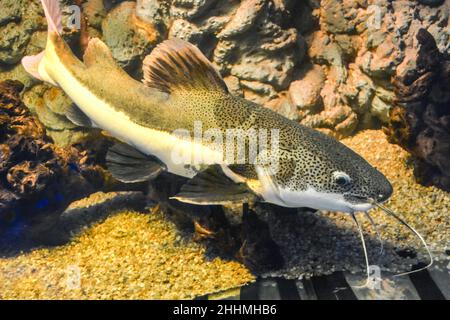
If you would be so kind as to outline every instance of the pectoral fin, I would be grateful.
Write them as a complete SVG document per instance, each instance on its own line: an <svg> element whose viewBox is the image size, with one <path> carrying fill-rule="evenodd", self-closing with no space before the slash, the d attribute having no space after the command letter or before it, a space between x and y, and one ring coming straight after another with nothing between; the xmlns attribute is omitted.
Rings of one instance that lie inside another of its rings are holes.
<svg viewBox="0 0 450 320"><path fill-rule="evenodd" d="M233 181L225 175L219 165L213 165L199 173L183 186L178 194L171 198L188 203L202 205L223 205L241 203L250 203L256 201L257 197L244 183L237 183Z"/></svg>
<svg viewBox="0 0 450 320"><path fill-rule="evenodd" d="M85 114L83 112L77 105L73 104L67 109L65 116L70 120L70 121L76 125L83 127L89 128L90 127L95 127L95 126L89 117Z"/></svg>
<svg viewBox="0 0 450 320"><path fill-rule="evenodd" d="M107 166L113 177L122 182L129 183L140 182L156 178L159 174L166 169L165 165L158 158L144 154L132 147L123 143L117 143L108 150L106 157Z"/></svg>

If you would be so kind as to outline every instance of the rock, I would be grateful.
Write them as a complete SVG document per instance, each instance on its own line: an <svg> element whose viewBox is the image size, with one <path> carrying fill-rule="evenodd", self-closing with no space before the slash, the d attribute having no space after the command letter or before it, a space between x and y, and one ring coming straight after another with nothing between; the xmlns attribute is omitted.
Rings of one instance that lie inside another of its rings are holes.
<svg viewBox="0 0 450 320"><path fill-rule="evenodd" d="M169 30L168 38L178 38L190 42L194 44L199 45L203 37L203 32L195 25L186 20L180 19L176 19L172 24Z"/></svg>
<svg viewBox="0 0 450 320"><path fill-rule="evenodd" d="M82 9L85 16L89 25L90 26L95 28L99 30L101 29L102 21L105 17L107 12L103 2L103 0L88 0L88 1L84 3Z"/></svg>
<svg viewBox="0 0 450 320"><path fill-rule="evenodd" d="M343 54L342 50L337 43L332 41L327 35L321 32L315 32L314 35L314 39L309 49L309 54L313 61L319 64L326 64L334 67L335 75L339 75L337 79L339 83L343 82L347 76L347 72L343 59Z"/></svg>
<svg viewBox="0 0 450 320"><path fill-rule="evenodd" d="M0 34L2 35L0 38L0 63L5 64L12 65L20 61L25 52L27 44L30 40L32 33L42 27L42 20L40 3L34 2L27 4L27 10L23 10L22 1L17 1L17 4L11 4L11 6L5 6L9 3L4 4L6 9L11 10L12 18L14 19L4 18L4 25L0 24ZM15 8L16 5L21 5L21 13L19 14ZM2 1L2 14L4 5ZM10 11L6 11L7 14Z"/></svg>
<svg viewBox="0 0 450 320"><path fill-rule="evenodd" d="M116 59L120 66L130 72L137 67L152 47L156 45L160 37L159 31L148 25L138 23L135 17L135 13L136 3L127 1L122 3L110 11L102 23L102 29L105 43L109 46L115 59ZM148 27L148 29L143 29L143 27Z"/></svg>
<svg viewBox="0 0 450 320"><path fill-rule="evenodd" d="M354 37L344 34L337 34L334 38L336 43L340 48L344 59L342 60L348 61L352 61L357 52L359 48L358 37Z"/></svg>
<svg viewBox="0 0 450 320"><path fill-rule="evenodd" d="M386 125L389 121L389 114L392 107L392 105L385 102L377 96L376 95L373 99L369 110L370 114L382 121Z"/></svg>
<svg viewBox="0 0 450 320"><path fill-rule="evenodd" d="M43 123L45 127L55 130L73 129L77 127L64 116L61 109L66 107L60 106L65 102L62 96L58 97L58 92L62 92L56 88L49 89L48 91L46 85L36 85L29 91L24 94L23 100L25 104L33 113L37 115L38 119ZM57 114L48 107L50 105L52 108L59 109Z"/></svg>
<svg viewBox="0 0 450 320"><path fill-rule="evenodd" d="M383 87L379 86L375 88L375 91L376 95L382 100L389 103L393 104L396 100L396 96L394 91L394 88L389 88L392 90L389 90Z"/></svg>
<svg viewBox="0 0 450 320"><path fill-rule="evenodd" d="M267 96L262 93L259 93L254 91L250 89L245 89L244 87L243 92L243 97L247 100L251 101L257 104L263 105L269 102L270 101L270 97Z"/></svg>
<svg viewBox="0 0 450 320"><path fill-rule="evenodd" d="M307 66L303 68L298 77L299 79L292 82L289 87L289 96L293 104L305 115L307 115L316 111L321 102L321 98L320 93L323 87L325 79L325 75L321 67L317 65L310 66Z"/></svg>
<svg viewBox="0 0 450 320"><path fill-rule="evenodd" d="M262 83L255 81L240 80L240 85L244 88L251 90L256 93L261 95L266 96L269 98L274 98L277 94L273 87L270 85Z"/></svg>
<svg viewBox="0 0 450 320"><path fill-rule="evenodd" d="M438 6L442 5L445 1L446 0L418 0L419 3L422 4L430 6Z"/></svg>
<svg viewBox="0 0 450 320"><path fill-rule="evenodd" d="M51 87L45 92L43 97L45 105L47 106L50 111L59 115L66 115L68 109L73 103L69 97L59 88L55 87Z"/></svg>
<svg viewBox="0 0 450 320"><path fill-rule="evenodd" d="M300 2L296 3L293 9L296 12L295 16L297 17L294 22L297 30L304 35L310 32L317 27L319 23L319 19L318 15L314 15L313 8L309 3L305 1Z"/></svg>
<svg viewBox="0 0 450 320"><path fill-rule="evenodd" d="M10 22L5 26L0 28L0 34L2 34L0 41L0 63L12 65L20 61L24 54L29 40L30 40L30 30L24 29L23 26L14 22Z"/></svg>
<svg viewBox="0 0 450 320"><path fill-rule="evenodd" d="M361 115L367 112L371 103L375 91L373 81L358 68L354 63L349 66L349 75L346 83L342 86L341 90L343 101L347 104L352 107L355 112Z"/></svg>
<svg viewBox="0 0 450 320"><path fill-rule="evenodd" d="M341 138L350 136L350 135L354 134L355 131L359 123L358 117L356 113L348 111L348 109L346 109L346 113L347 111L350 112L346 115L345 120L344 120L336 125L335 130L337 134L337 138ZM344 110L346 107L343 107Z"/></svg>
<svg viewBox="0 0 450 320"><path fill-rule="evenodd" d="M216 0L174 0L170 9L170 15L175 18L182 18L190 20L191 19L197 18L202 15L212 6L218 1Z"/></svg>
<svg viewBox="0 0 450 320"><path fill-rule="evenodd" d="M75 125L65 117L65 111L73 102L65 95L61 89L54 87L49 87L43 84L39 84L34 86L23 94L23 102L32 113L35 114L45 127L47 131L48 136L52 138L53 142L60 147L66 147L89 140L96 134L91 129L81 128Z"/></svg>
<svg viewBox="0 0 450 320"><path fill-rule="evenodd" d="M255 81L272 85L277 90L286 89L291 79L294 68L303 58L305 50L303 38L299 37L295 29L284 28L277 20L278 11L274 14L271 7L264 1L251 0L242 2L224 28L217 35L219 41L213 53L213 60L221 72L230 74L242 80ZM283 10L281 6L277 6L278 10ZM264 24L264 28L257 27Z"/></svg>
<svg viewBox="0 0 450 320"><path fill-rule="evenodd" d="M264 106L280 114L291 120L295 121L299 119L299 114L297 110L297 108L294 104L289 98L287 93L285 92L281 92L278 97L267 102Z"/></svg>
<svg viewBox="0 0 450 320"><path fill-rule="evenodd" d="M326 133L334 136L338 138L342 138L350 135L354 132L358 125L358 118L356 114L352 111L350 107L343 105L338 105L332 107L328 107L320 113L307 116L300 122L303 124L315 128L320 129L324 129L328 132Z"/></svg>
<svg viewBox="0 0 450 320"><path fill-rule="evenodd" d="M415 5L410 1L409 3L402 2L394 3L393 4L395 12L394 30L395 29L397 34L403 35L408 32L409 29L413 20L413 16L414 12L410 9L413 9Z"/></svg>
<svg viewBox="0 0 450 320"><path fill-rule="evenodd" d="M301 61L304 55L306 47L304 39L300 36L298 36L297 30L293 28L284 30L274 25L275 32L279 35L274 41L262 45L262 49L269 52L273 52L278 51L291 46L297 45L297 50L298 60Z"/></svg>
<svg viewBox="0 0 450 320"><path fill-rule="evenodd" d="M48 88L46 84L41 83L37 83L39 84L35 85L28 90L23 93L22 97L22 101L27 108L32 112L30 113L36 114L36 106L45 104L44 103L42 97L45 92Z"/></svg>
<svg viewBox="0 0 450 320"><path fill-rule="evenodd" d="M234 76L226 76L228 77L224 77L224 80L230 93L236 96L242 97L243 96L243 92L240 83L239 78L238 78Z"/></svg>
<svg viewBox="0 0 450 320"><path fill-rule="evenodd" d="M169 14L168 9L168 5L162 1L156 0L138 0L136 3L136 16L145 22L159 26L164 26L168 22Z"/></svg>
<svg viewBox="0 0 450 320"><path fill-rule="evenodd" d="M151 0L121 1L86 0L82 2L85 26L81 31L71 30L62 35L80 57L88 37L100 37L111 49L114 57L127 72L137 79L142 77L141 64L144 57L163 39L177 37L193 43L210 59L223 77L227 77L233 93L259 103L278 105L287 89L290 102L298 109L298 116L306 121L312 115L338 107L351 108L353 112L342 112L351 118L348 123L354 123L354 112L359 120L364 119L366 128L379 125L375 115L385 118L385 113L370 112L369 108L375 95L383 102L376 100L376 107L393 102L391 81L393 77L415 77L418 46L414 36L420 28L425 28L432 34L440 51L450 55L450 36L447 29L449 16L448 6L439 1L381 0L312 0L304 1L282 0L250 0L234 1L212 0ZM43 15L39 1L3 1L8 4L0 14L0 30L4 35L0 40L0 60L2 76L23 80L27 89L35 84L34 80L26 77L17 65L24 54L35 54L43 49L46 39ZM321 67L324 77L321 97L317 97L317 90L306 91L299 82L298 72L311 63ZM439 100L446 99L442 91L434 89L431 99ZM62 5L73 5L75 0L63 0ZM320 116L312 122L328 124ZM298 86L303 92L295 97L294 90ZM332 132L336 127L318 127ZM417 89L417 95L422 95L421 90L427 85ZM64 24L69 16L64 15Z"/></svg>
<svg viewBox="0 0 450 320"><path fill-rule="evenodd" d="M293 55L287 54L284 56L273 56L253 55L249 52L243 54L238 62L237 62L231 67L230 74L244 80L255 81L271 84L278 89L286 88L291 80L293 69L295 65Z"/></svg>
<svg viewBox="0 0 450 320"><path fill-rule="evenodd" d="M1 6L2 6L2 10L0 12L0 26L4 25L12 21L17 21L21 19L22 12L23 2L22 0L3 0Z"/></svg>
<svg viewBox="0 0 450 320"><path fill-rule="evenodd" d="M376 48L380 45L385 41L389 34L385 29L374 29L376 30L369 29L367 39L365 44L368 49L372 49Z"/></svg>
<svg viewBox="0 0 450 320"><path fill-rule="evenodd" d="M245 0L241 2L239 7L231 19L222 31L218 35L219 39L223 38L227 38L239 35L247 31L254 26L256 20L262 12L267 2L266 0Z"/></svg>
<svg viewBox="0 0 450 320"><path fill-rule="evenodd" d="M213 16L208 18L204 21L201 23L200 28L204 33L209 34L216 34L220 32L230 20L230 17L226 16Z"/></svg>
<svg viewBox="0 0 450 320"><path fill-rule="evenodd" d="M325 30L331 33L352 33L355 29L356 8L350 7L345 7L345 5L350 3L350 1L323 0L321 3L321 15L324 21L325 26Z"/></svg>
<svg viewBox="0 0 450 320"><path fill-rule="evenodd" d="M68 129L75 129L77 126L70 121L64 116L55 113L50 110L45 103L36 106L37 115L40 121L48 128L57 131Z"/></svg>
<svg viewBox="0 0 450 320"><path fill-rule="evenodd" d="M43 31L37 31L33 33L27 46L25 54L28 55L33 55L37 54L45 49L46 44L47 40L47 32Z"/></svg>
<svg viewBox="0 0 450 320"><path fill-rule="evenodd" d="M25 88L28 88L32 86L38 82L35 78L29 75L25 70L21 64L16 64L15 66L11 66L0 68L0 82L3 81L10 79L8 80L15 80L19 81L23 84Z"/></svg>
<svg viewBox="0 0 450 320"><path fill-rule="evenodd" d="M88 39L95 38L102 38L101 31L92 27L88 26L86 29L86 32Z"/></svg>
<svg viewBox="0 0 450 320"><path fill-rule="evenodd" d="M361 58L360 60L357 59L356 63L360 65L363 71L370 76L380 78L389 77L395 73L395 68L401 60L400 53L397 52L395 46L388 40L387 40L379 46L374 53L370 52L366 52Z"/></svg>
<svg viewBox="0 0 450 320"><path fill-rule="evenodd" d="M334 107L343 100L340 94L339 95L340 89L344 84L344 82L347 78L346 69L344 68L331 67L328 72L328 76L326 82L322 89L321 94L324 105L330 107ZM345 71L344 75L339 72Z"/></svg>
<svg viewBox="0 0 450 320"><path fill-rule="evenodd" d="M214 64L221 73L229 73L231 67L231 63L230 59L233 53L237 48L238 46L236 42L225 40L219 40L214 50L212 59Z"/></svg>
<svg viewBox="0 0 450 320"><path fill-rule="evenodd" d="M46 131L48 135L52 140L54 144L62 148L66 148L78 144L83 143L87 141L91 141L93 137L93 133L88 130L82 128L64 129L55 130L47 127ZM103 137L99 137L100 139Z"/></svg>

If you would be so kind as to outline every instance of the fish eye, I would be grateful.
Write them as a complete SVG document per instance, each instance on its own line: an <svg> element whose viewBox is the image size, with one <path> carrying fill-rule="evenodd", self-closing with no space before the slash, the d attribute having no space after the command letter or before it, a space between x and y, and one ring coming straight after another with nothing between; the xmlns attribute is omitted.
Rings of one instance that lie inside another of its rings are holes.
<svg viewBox="0 0 450 320"><path fill-rule="evenodd" d="M334 180L336 184L342 187L349 186L351 183L351 179L345 172L335 171L337 172L333 172L333 174Z"/></svg>

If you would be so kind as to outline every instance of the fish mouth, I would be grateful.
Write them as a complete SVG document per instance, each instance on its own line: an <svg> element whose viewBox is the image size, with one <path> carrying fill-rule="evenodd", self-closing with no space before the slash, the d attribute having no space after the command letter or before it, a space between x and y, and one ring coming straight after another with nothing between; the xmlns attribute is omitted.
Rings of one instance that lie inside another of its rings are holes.
<svg viewBox="0 0 450 320"><path fill-rule="evenodd" d="M349 212L357 212L359 211L366 212L375 207L373 203L369 200L370 198L363 196L347 193L343 195L349 209Z"/></svg>
<svg viewBox="0 0 450 320"><path fill-rule="evenodd" d="M391 194L379 194L375 197L365 196L348 193L344 193L344 198L348 204L349 208L353 209L355 211L363 211L365 212L375 207L375 201L377 204L381 204L385 202L389 199Z"/></svg>
<svg viewBox="0 0 450 320"><path fill-rule="evenodd" d="M374 205L370 203L366 202L360 202L362 203L352 204L348 205L349 210L347 211L351 213L356 212L366 212L374 208Z"/></svg>

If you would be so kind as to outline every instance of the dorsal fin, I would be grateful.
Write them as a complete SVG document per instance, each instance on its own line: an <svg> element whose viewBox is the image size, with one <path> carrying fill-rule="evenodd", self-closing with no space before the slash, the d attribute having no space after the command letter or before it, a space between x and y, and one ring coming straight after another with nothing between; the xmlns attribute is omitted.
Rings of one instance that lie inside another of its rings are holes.
<svg viewBox="0 0 450 320"><path fill-rule="evenodd" d="M215 70L213 66L197 47L185 41L174 38L161 43L144 59L143 68L144 77L143 82L148 86L167 93L172 93L177 90L198 90L198 89L228 92L227 88L219 73Z"/></svg>
<svg viewBox="0 0 450 320"><path fill-rule="evenodd" d="M87 47L83 55L83 60L84 64L88 67L96 65L103 66L107 66L118 67L108 46L98 38L91 38L88 43Z"/></svg>

